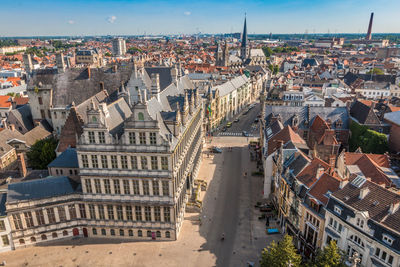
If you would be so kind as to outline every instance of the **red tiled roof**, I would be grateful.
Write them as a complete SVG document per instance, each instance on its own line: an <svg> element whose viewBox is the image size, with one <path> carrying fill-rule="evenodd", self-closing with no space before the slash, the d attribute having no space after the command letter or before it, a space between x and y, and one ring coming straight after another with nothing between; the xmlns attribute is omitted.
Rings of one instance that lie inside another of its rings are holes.
<svg viewBox="0 0 400 267"><path fill-rule="evenodd" d="M297 180L302 183L309 188L315 183L318 177L318 173L317 173L319 168L323 168L325 171L329 169L330 168L329 164L322 160L318 158L314 158L309 165L304 168L296 177Z"/></svg>
<svg viewBox="0 0 400 267"><path fill-rule="evenodd" d="M11 106L12 105L10 99L11 101L11 97L6 95L4 96L0 96L0 107L2 108L6 108Z"/></svg>
<svg viewBox="0 0 400 267"><path fill-rule="evenodd" d="M339 179L326 173L323 173L321 177L314 184L310 190L309 190L308 194L317 199L325 205L326 205L328 201L327 192L329 191L332 193L338 190L339 189L340 181Z"/></svg>
<svg viewBox="0 0 400 267"><path fill-rule="evenodd" d="M293 130L290 126L287 126L284 128L274 136L268 141L268 155L272 154L278 147L279 145L279 141L283 141L283 143L288 143L286 142L291 141L295 144L306 144L306 142L296 133Z"/></svg>

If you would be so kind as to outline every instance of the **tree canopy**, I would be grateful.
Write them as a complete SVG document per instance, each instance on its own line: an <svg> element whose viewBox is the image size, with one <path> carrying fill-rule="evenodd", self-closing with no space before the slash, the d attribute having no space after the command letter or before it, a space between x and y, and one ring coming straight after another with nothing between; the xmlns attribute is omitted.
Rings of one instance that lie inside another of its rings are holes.
<svg viewBox="0 0 400 267"><path fill-rule="evenodd" d="M53 161L56 157L56 153L55 152L57 145L57 140L54 138L50 138L48 139L40 140L35 143L30 149L27 153L28 162L30 167L34 169L46 169L48 164Z"/></svg>
<svg viewBox="0 0 400 267"><path fill-rule="evenodd" d="M369 129L367 126L361 125L353 121L350 125L351 137L349 141L350 151L354 151L360 147L363 152L366 153L382 154L388 151L388 143L386 135Z"/></svg>
<svg viewBox="0 0 400 267"><path fill-rule="evenodd" d="M367 74L380 75L384 75L384 73L381 69L377 68L373 68L373 69L367 72Z"/></svg>
<svg viewBox="0 0 400 267"><path fill-rule="evenodd" d="M322 250L319 250L316 257L314 262L309 266L311 267L345 267L345 260L344 253L337 247L337 243L335 241L331 240L329 244Z"/></svg>
<svg viewBox="0 0 400 267"><path fill-rule="evenodd" d="M283 239L277 243L274 241L266 248L262 251L260 263L260 267L285 267L289 266L295 267L299 267L301 263L301 256L297 252L293 244L292 236L285 235Z"/></svg>

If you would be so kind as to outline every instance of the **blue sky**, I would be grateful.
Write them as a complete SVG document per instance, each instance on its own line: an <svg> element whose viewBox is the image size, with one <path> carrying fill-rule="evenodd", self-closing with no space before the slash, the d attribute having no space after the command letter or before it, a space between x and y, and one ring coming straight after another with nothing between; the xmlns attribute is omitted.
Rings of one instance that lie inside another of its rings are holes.
<svg viewBox="0 0 400 267"><path fill-rule="evenodd" d="M304 33L307 29L308 33L332 32L364 33L367 29L370 12L375 12L373 32L400 32L400 0L269 0L242 0L226 1L152 0L148 1L126 0L87 0L83 1L73 0L0 0L0 36L69 35L102 35L109 34L113 35L158 34L190 34L198 32L209 33L227 33L241 31L245 11L247 15L249 33Z"/></svg>

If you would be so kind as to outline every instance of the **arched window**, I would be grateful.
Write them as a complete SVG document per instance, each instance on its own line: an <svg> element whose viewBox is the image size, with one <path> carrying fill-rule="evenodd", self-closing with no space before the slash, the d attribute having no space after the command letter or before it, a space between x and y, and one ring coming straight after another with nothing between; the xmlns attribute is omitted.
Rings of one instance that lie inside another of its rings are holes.
<svg viewBox="0 0 400 267"><path fill-rule="evenodd" d="M124 236L124 231L125 230L121 229L119 231L120 236Z"/></svg>
<svg viewBox="0 0 400 267"><path fill-rule="evenodd" d="M170 232L168 231L165 232L165 237L168 238L170 238Z"/></svg>
<svg viewBox="0 0 400 267"><path fill-rule="evenodd" d="M47 236L44 234L42 235L41 236L41 240L47 240Z"/></svg>
<svg viewBox="0 0 400 267"><path fill-rule="evenodd" d="M101 229L101 233L104 237L106 234L106 230L105 229Z"/></svg>
<svg viewBox="0 0 400 267"><path fill-rule="evenodd" d="M68 236L68 231L66 230L63 231L63 236Z"/></svg>
<svg viewBox="0 0 400 267"><path fill-rule="evenodd" d="M31 242L36 242L36 238L32 236L31 239L30 237Z"/></svg>
<svg viewBox="0 0 400 267"><path fill-rule="evenodd" d="M56 232L53 232L52 234L52 238L57 238L58 236Z"/></svg>
<svg viewBox="0 0 400 267"><path fill-rule="evenodd" d="M115 231L116 230L112 229L111 228L110 233L112 236L115 236Z"/></svg>
<svg viewBox="0 0 400 267"><path fill-rule="evenodd" d="M143 230L138 230L138 236L141 237L143 236L142 231Z"/></svg>
<svg viewBox="0 0 400 267"><path fill-rule="evenodd" d="M141 112L139 112L138 115L138 120L140 121L144 121L144 114Z"/></svg>
<svg viewBox="0 0 400 267"><path fill-rule="evenodd" d="M161 238L161 232L159 231L156 232L156 237L159 238Z"/></svg>
<svg viewBox="0 0 400 267"><path fill-rule="evenodd" d="M128 230L128 232L129 236L133 236L133 230L129 229L131 230Z"/></svg>
<svg viewBox="0 0 400 267"><path fill-rule="evenodd" d="M23 239L19 239L19 243L21 244L25 244L25 240Z"/></svg>
<svg viewBox="0 0 400 267"><path fill-rule="evenodd" d="M147 231L147 237L151 237L152 235L151 236L151 231Z"/></svg>
<svg viewBox="0 0 400 267"><path fill-rule="evenodd" d="M94 228L92 230L93 235L97 235L97 230L98 229Z"/></svg>

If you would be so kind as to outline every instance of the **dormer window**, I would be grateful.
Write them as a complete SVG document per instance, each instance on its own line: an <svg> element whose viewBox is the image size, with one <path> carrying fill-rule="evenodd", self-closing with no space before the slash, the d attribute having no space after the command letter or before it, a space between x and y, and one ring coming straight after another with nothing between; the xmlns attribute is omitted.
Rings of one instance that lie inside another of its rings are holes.
<svg viewBox="0 0 400 267"><path fill-rule="evenodd" d="M138 115L138 120L140 121L144 121L144 114L141 112L139 112Z"/></svg>
<svg viewBox="0 0 400 267"><path fill-rule="evenodd" d="M363 220L359 218L357 218L357 220L356 225L361 228L363 228L364 224L364 220Z"/></svg>
<svg viewBox="0 0 400 267"><path fill-rule="evenodd" d="M338 206L334 206L334 212L338 214L339 215L341 215L342 211L342 210L343 209Z"/></svg>
<svg viewBox="0 0 400 267"><path fill-rule="evenodd" d="M97 123L97 119L96 116L92 116L92 121L93 123Z"/></svg>
<svg viewBox="0 0 400 267"><path fill-rule="evenodd" d="M390 245L392 245L394 240L394 239L389 236L385 234L383 234L383 236L382 240L386 243Z"/></svg>

